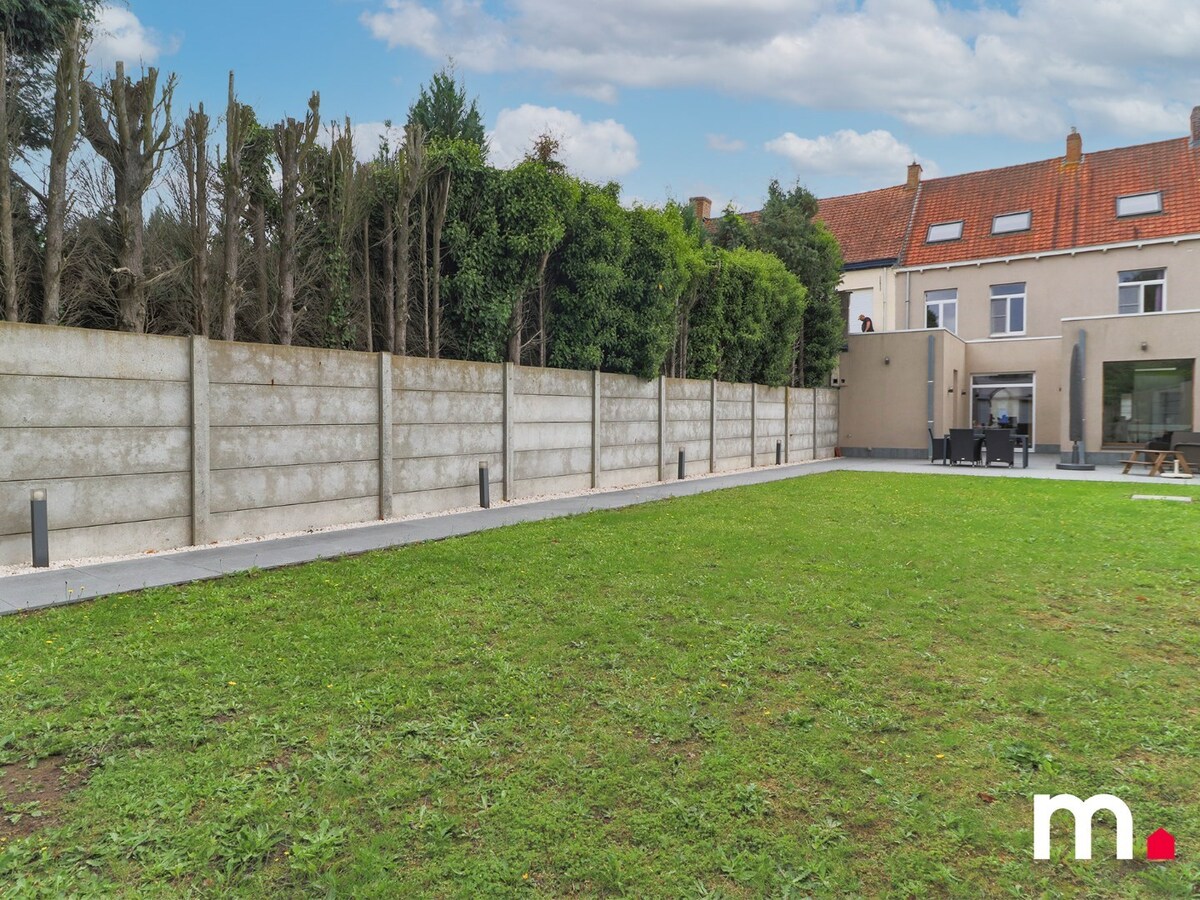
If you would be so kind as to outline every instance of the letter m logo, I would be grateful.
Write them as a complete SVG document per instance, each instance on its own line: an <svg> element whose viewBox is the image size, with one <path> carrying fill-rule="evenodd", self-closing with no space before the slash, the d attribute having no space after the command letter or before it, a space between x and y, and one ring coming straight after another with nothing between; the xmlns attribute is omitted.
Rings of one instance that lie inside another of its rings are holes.
<svg viewBox="0 0 1200 900"><path fill-rule="evenodd" d="M1051 817L1057 810L1065 810L1073 815L1075 830L1075 859L1088 860L1092 858L1091 826L1094 814L1101 809L1110 811L1116 819L1116 858L1124 860L1133 859L1133 824L1132 815L1127 805L1117 797L1107 794L1095 795L1083 801L1073 795L1064 794L1054 795L1039 794L1034 796L1034 859L1048 860L1050 856L1050 837Z"/></svg>

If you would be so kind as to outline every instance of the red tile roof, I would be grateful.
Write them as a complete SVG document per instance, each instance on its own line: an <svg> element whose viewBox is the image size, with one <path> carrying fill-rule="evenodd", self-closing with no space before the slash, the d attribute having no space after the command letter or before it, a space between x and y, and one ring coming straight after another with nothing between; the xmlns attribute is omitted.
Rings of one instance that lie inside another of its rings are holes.
<svg viewBox="0 0 1200 900"><path fill-rule="evenodd" d="M925 181L923 186L903 265L915 266L1017 255L1170 236L1200 233L1200 151L1189 146L1189 139L1185 138L1085 154L1078 165L1067 165L1061 158ZM1116 198L1122 195L1161 191L1163 212L1119 219L1116 214ZM993 216L1029 210L1033 212L1030 230L1004 235L991 235ZM930 244L925 241L929 225L960 220L964 221L961 240Z"/></svg>
<svg viewBox="0 0 1200 900"><path fill-rule="evenodd" d="M878 190L820 200L817 218L825 223L838 239L846 266L867 262L897 259L901 256L917 190L902 185Z"/></svg>

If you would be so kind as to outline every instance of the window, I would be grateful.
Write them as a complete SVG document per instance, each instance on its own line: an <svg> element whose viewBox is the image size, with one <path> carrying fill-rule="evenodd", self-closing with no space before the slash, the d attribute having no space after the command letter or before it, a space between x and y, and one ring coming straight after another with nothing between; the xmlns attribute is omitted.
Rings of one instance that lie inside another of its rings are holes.
<svg viewBox="0 0 1200 900"><path fill-rule="evenodd" d="M1133 314L1165 311L1165 269L1145 269L1119 272L1119 294L1118 313L1123 314Z"/></svg>
<svg viewBox="0 0 1200 900"><path fill-rule="evenodd" d="M1141 444L1170 432L1192 430L1194 360L1189 359L1107 362L1103 363L1103 443L1108 444Z"/></svg>
<svg viewBox="0 0 1200 900"><path fill-rule="evenodd" d="M962 238L963 220L958 221L934 224L929 226L927 233L927 243L932 243L956 240Z"/></svg>
<svg viewBox="0 0 1200 900"><path fill-rule="evenodd" d="M992 336L1003 335L1025 334L1025 283L1011 283L991 286L991 332Z"/></svg>
<svg viewBox="0 0 1200 900"><path fill-rule="evenodd" d="M994 235L1025 231L1031 229L1031 211L1020 212L993 216L992 231Z"/></svg>
<svg viewBox="0 0 1200 900"><path fill-rule="evenodd" d="M926 322L926 328L943 328L956 333L956 323L957 289L944 289L925 292Z"/></svg>
<svg viewBox="0 0 1200 900"><path fill-rule="evenodd" d="M1118 197L1116 203L1117 217L1137 216L1162 212L1162 196L1160 191L1139 194L1127 195Z"/></svg>

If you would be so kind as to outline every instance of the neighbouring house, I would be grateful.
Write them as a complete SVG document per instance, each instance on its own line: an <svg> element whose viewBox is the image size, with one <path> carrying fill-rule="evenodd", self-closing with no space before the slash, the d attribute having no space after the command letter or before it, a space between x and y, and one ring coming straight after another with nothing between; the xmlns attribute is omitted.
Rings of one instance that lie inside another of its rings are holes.
<svg viewBox="0 0 1200 900"><path fill-rule="evenodd" d="M929 454L930 438L952 428L1004 424L1028 435L1036 451L1068 453L1069 368L1073 347L1080 345L1084 360L1084 448L1090 462L1113 462L1133 447L1171 431L1194 431L1200 416L1193 384L1200 343L1200 106L1193 110L1187 137L1084 154L1081 135L1072 130L1061 158L923 181L914 165L905 185L821 201L820 216L844 245L848 335L834 383L840 387L840 443L843 454L920 458ZM876 332L857 334L857 313L872 315Z"/></svg>

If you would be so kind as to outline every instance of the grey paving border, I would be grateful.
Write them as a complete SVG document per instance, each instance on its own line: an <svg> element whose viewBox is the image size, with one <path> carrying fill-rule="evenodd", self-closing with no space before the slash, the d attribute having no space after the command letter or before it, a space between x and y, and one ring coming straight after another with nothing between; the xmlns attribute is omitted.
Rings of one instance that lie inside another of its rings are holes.
<svg viewBox="0 0 1200 900"><path fill-rule="evenodd" d="M200 548L107 563L0 577L0 615L43 609L141 589L182 584L252 569L271 569L307 562L468 534L511 525L635 505L659 499L693 495L721 489L783 480L845 467L845 460L823 460L666 482L604 492L558 498L398 522L386 522L339 530L218 547Z"/></svg>

